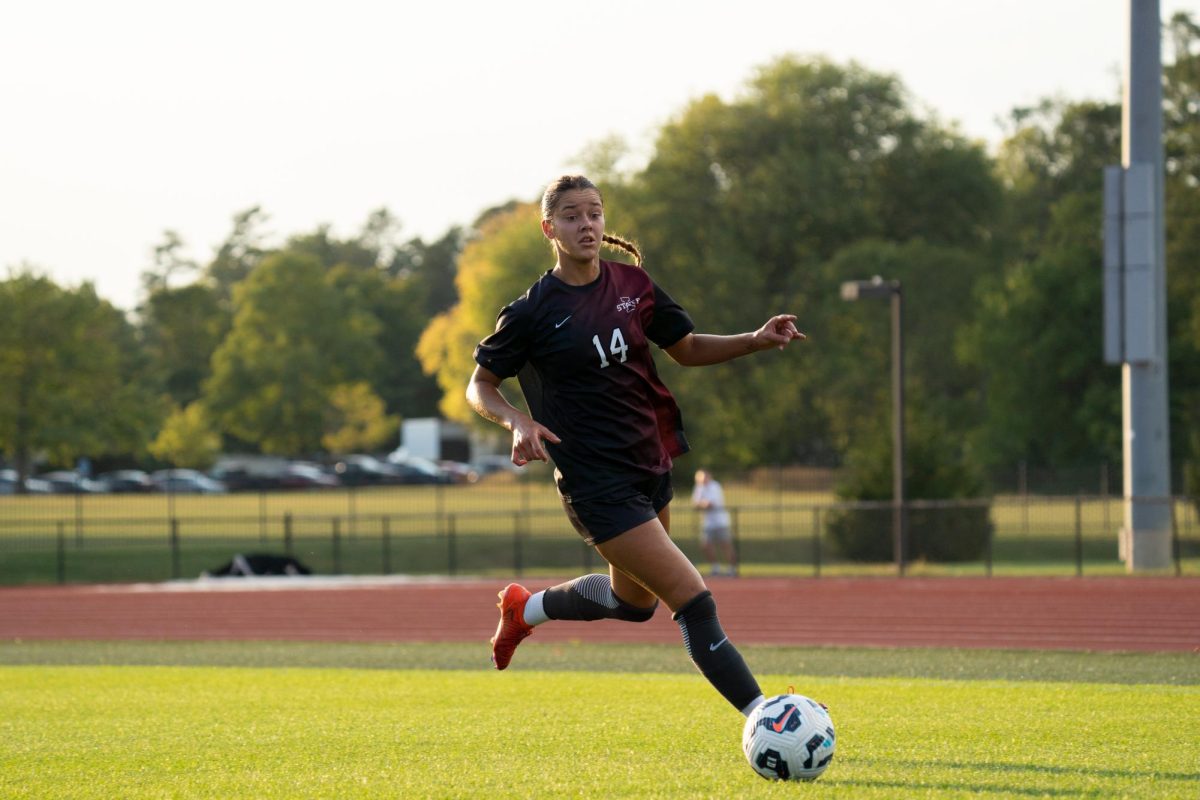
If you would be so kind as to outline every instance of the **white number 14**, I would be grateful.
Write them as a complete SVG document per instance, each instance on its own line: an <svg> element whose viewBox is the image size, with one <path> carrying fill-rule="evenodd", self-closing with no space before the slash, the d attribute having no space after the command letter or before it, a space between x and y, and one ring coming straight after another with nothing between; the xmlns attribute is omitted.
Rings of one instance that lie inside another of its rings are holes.
<svg viewBox="0 0 1200 800"><path fill-rule="evenodd" d="M624 363L627 358L628 345L625 342L620 328L613 328L611 339L609 346L609 354L619 357L617 363ZM593 336L592 341L599 355L602 368L609 367L609 362L598 334Z"/></svg>

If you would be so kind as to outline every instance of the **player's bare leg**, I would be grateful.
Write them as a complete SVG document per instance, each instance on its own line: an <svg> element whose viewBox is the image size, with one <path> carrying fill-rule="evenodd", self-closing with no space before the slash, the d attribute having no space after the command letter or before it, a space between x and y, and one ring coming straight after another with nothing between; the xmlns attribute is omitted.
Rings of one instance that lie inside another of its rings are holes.
<svg viewBox="0 0 1200 800"><path fill-rule="evenodd" d="M746 664L721 627L716 612L716 605L699 572L669 537L661 519L650 520L596 547L610 564L614 592L638 593L639 598L652 594L662 600L673 612L673 618L680 627L689 656L708 680L735 708L748 715L762 700L762 693Z"/></svg>
<svg viewBox="0 0 1200 800"><path fill-rule="evenodd" d="M621 596L621 589L631 590L628 579L664 602L672 612L678 611L682 606L707 589L703 578L695 567L669 537L660 512L659 518L651 520L597 546L597 550L616 571L613 580L615 593Z"/></svg>

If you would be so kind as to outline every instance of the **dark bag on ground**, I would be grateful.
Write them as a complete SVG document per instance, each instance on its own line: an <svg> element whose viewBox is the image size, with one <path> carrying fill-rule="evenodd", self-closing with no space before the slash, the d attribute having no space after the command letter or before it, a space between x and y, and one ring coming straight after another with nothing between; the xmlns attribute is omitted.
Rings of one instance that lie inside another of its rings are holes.
<svg viewBox="0 0 1200 800"><path fill-rule="evenodd" d="M308 575L312 574L310 569L293 557L268 554L237 554L230 561L214 570L204 572L205 576L228 576L232 577L272 575Z"/></svg>

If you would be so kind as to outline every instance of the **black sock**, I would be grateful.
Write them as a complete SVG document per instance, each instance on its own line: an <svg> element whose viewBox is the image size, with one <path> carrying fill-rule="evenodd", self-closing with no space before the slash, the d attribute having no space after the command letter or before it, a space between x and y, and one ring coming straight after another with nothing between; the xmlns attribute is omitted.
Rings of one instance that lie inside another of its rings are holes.
<svg viewBox="0 0 1200 800"><path fill-rule="evenodd" d="M649 621L657 607L657 600L650 608L640 608L627 603L613 593L609 575L589 574L545 590L542 601L543 610L549 619L590 621L610 618L636 622Z"/></svg>
<svg viewBox="0 0 1200 800"><path fill-rule="evenodd" d="M719 622L711 592L703 591L672 616L681 629L688 654L701 672L720 694L737 709L743 712L749 704L762 694L758 684L738 651L728 639Z"/></svg>

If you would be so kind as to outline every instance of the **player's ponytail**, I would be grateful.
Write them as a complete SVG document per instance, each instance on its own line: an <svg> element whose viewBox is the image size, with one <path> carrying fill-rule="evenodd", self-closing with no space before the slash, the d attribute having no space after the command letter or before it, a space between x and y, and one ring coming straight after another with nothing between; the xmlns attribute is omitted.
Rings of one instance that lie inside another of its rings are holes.
<svg viewBox="0 0 1200 800"><path fill-rule="evenodd" d="M642 254L636 245L632 242L618 236L606 233L602 236L602 241L606 244L615 249L620 249L633 256L636 266L642 266Z"/></svg>

